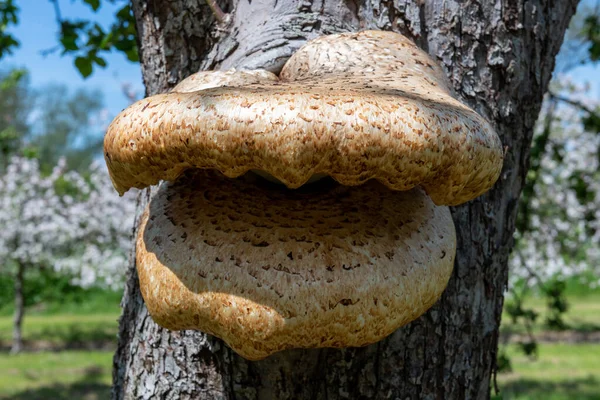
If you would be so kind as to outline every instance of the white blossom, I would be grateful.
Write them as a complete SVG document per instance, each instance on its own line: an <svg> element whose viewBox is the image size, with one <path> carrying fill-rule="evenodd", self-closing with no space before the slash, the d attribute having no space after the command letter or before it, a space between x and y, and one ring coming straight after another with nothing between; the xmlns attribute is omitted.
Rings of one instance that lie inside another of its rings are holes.
<svg viewBox="0 0 600 400"><path fill-rule="evenodd" d="M581 118L588 115L579 108L564 102L558 102L551 128L550 142L542 158L534 195L529 205L531 218L528 232L515 232L516 246L510 261L512 281L530 276L532 272L544 280L552 276L570 277L588 271L590 276L600 276L600 169L598 152L600 148L600 135L594 132L586 131ZM589 97L585 87L578 86L564 78L556 85L561 94L584 105L590 109L598 109L600 102ZM549 108L549 99L545 100L534 136L541 135ZM590 194L589 198L583 198L577 192L578 183ZM599 281L586 282L592 286L600 285Z"/></svg>
<svg viewBox="0 0 600 400"><path fill-rule="evenodd" d="M34 267L47 266L74 276L74 283L85 286L102 284L117 287L123 284L129 250L135 208L134 193L120 198L113 188L104 165L92 165L85 177L74 171L65 171L65 163L61 160L49 176L42 175L37 160L20 157L13 157L0 181L0 261L0 267L5 268L10 260Z"/></svg>

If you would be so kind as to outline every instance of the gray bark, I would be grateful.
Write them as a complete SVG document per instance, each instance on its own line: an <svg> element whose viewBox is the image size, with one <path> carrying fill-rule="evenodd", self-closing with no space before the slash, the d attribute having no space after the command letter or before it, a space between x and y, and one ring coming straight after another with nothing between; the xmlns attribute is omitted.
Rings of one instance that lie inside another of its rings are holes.
<svg viewBox="0 0 600 400"><path fill-rule="evenodd" d="M340 31L370 29L396 30L409 36L441 63L459 96L493 122L507 150L503 173L493 190L478 199L452 210L458 237L458 252L453 276L441 300L427 314L377 344L357 349L290 350L257 362L248 362L233 353L219 340L195 331L170 332L157 326L147 314L139 290L132 256L121 320L119 346L114 361L114 398L223 399L288 399L397 398L477 399L490 397L490 379L494 372L501 312L507 280L507 263L515 225L516 205L526 174L532 130L554 66L554 59L577 1L525 0L496 1L454 0L409 1L297 0L241 0L227 5L220 3L230 15L227 26L216 26L207 4L200 0L175 0L160 2L133 0L140 41L142 71L148 95L164 91L197 69L265 68L277 73L287 58L307 40L317 36ZM140 196L138 211L146 205L151 193L147 191Z"/></svg>
<svg viewBox="0 0 600 400"><path fill-rule="evenodd" d="M22 325L24 313L24 294L23 289L24 281L25 265L21 262L17 262L17 271L15 277L14 287L15 293L15 306L13 328L13 338L10 354L16 354L21 352L23 348L22 329Z"/></svg>

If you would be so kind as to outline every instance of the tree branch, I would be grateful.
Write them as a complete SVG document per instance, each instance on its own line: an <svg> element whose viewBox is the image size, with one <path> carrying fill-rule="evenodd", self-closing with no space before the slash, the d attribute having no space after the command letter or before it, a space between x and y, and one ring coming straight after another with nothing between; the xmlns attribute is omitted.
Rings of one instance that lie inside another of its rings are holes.
<svg viewBox="0 0 600 400"><path fill-rule="evenodd" d="M206 0L208 5L213 13L217 21L221 24L225 22L226 18L227 15L225 14L217 3L216 0Z"/></svg>
<svg viewBox="0 0 600 400"><path fill-rule="evenodd" d="M58 24L61 25L63 21L60 6L58 2L58 0L50 0L50 2L54 4L55 17Z"/></svg>
<svg viewBox="0 0 600 400"><path fill-rule="evenodd" d="M568 98L552 92L549 92L549 94L550 98L559 101L563 102L578 108L584 111L589 114L594 115L598 113L584 104L578 101L574 100Z"/></svg>

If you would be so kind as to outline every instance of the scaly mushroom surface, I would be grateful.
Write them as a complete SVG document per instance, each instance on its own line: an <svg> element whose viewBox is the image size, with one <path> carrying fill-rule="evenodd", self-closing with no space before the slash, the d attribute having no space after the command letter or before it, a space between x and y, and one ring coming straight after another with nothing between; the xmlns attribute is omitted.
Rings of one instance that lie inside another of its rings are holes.
<svg viewBox="0 0 600 400"><path fill-rule="evenodd" d="M116 116L105 137L105 157L114 186L121 194L133 187L141 188L164 181L143 215L136 244L136 265L145 302L154 321L169 329L197 329L218 336L243 357L255 360L289 348L361 346L376 342L424 313L441 295L451 275L456 249L455 229L447 205L461 204L487 191L497 179L503 162L499 138L485 119L453 97L442 71L432 59L404 36L390 32L366 31L325 36L307 43L288 60L279 76L266 71L203 71L186 78L169 93L143 99ZM248 171L282 184L273 184Z"/></svg>
<svg viewBox="0 0 600 400"><path fill-rule="evenodd" d="M419 188L406 192L392 191L373 180L360 187L348 187L326 181L316 183L308 189L287 190L250 175L232 180L213 170L193 170L176 182L162 185L142 218L137 243L137 265L142 293L149 311L157 323L170 329L200 329L224 339L236 352L249 359L261 359L276 351L292 348L363 346L377 341L419 316L438 300L451 274L456 248L455 230L448 208L436 206Z"/></svg>
<svg viewBox="0 0 600 400"><path fill-rule="evenodd" d="M105 158L115 187L121 194L133 187L141 188L166 180L175 180L186 168L215 168L229 177L237 177L252 169L265 171L292 189L299 187L316 174L327 174L342 184L355 186L374 178L394 190L408 190L420 184L437 205L456 205L472 199L489 189L497 179L502 163L502 148L497 135L486 120L451 95L442 72L429 56L402 35L388 32L366 31L318 38L298 50L285 65L278 79L266 71L236 72L211 82L209 73L190 77L179 84L179 90L141 100L120 113L110 125L105 138ZM193 91L194 84L200 82L199 91Z"/></svg>

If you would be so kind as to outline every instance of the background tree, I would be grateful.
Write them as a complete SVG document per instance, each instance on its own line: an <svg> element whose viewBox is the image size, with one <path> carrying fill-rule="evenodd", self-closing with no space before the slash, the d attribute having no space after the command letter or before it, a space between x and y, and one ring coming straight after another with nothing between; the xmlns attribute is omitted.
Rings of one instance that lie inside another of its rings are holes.
<svg viewBox="0 0 600 400"><path fill-rule="evenodd" d="M29 126L27 123L27 118L31 108L30 99L28 95L28 87L26 70L14 69L7 71L0 71L0 174L4 171L7 166L11 154L15 152L22 146L22 142L29 132Z"/></svg>
<svg viewBox="0 0 600 400"><path fill-rule="evenodd" d="M537 343L532 329L539 320L537 311L524 305L533 293L547 298L548 316L542 322L546 329L563 330L569 328L563 317L569 307L565 295L567 282L576 280L593 290L600 283L597 279L600 241L598 202L600 198L598 191L598 162L600 158L600 108L597 100L590 95L588 86L571 83L568 76L577 74L576 67L595 64L600 59L598 51L600 44L600 1L582 3L571 23L557 61L556 71L535 129L530 158L530 165L520 201L515 233L516 243L510 263L511 277L509 284L509 298L504 307L512 321L523 325L529 337L520 344L525 353L533 356L537 355ZM508 360L504 358L499 363L508 366Z"/></svg>
<svg viewBox="0 0 600 400"><path fill-rule="evenodd" d="M120 270L126 258L134 207L131 198L120 199L113 191L111 182L103 166L97 164L89 169L86 178L74 171L66 171L65 161L60 162L48 176L41 172L38 160L15 156L11 158L5 173L0 178L0 224L3 228L0 232L0 257L4 271L12 269L15 277L15 312L13 342L11 352L16 353L22 350L22 323L25 310L24 286L26 273L33 268L52 268L72 276L76 284L86 286L98 284L113 285L120 283Z"/></svg>
<svg viewBox="0 0 600 400"><path fill-rule="evenodd" d="M140 297L135 270L131 267L121 322L119 348L115 357L114 398L361 398L484 398L489 396L489 381L494 368L503 292L507 282L507 265L519 195L524 182L532 131L563 35L577 2L510 2L496 8L492 3L473 1L433 1L422 4L409 2L389 3L288 2L284 4L267 1L220 3L228 14L212 13L208 5L197 1L174 0L158 8L154 3L138 0L132 2L139 36L142 71L148 94L166 91L184 77L199 69L264 68L277 73L287 58L305 41L321 34L360 29L392 29L407 34L442 63L455 88L471 106L491 118L507 147L504 171L494 190L481 198L453 210L459 247L454 274L441 301L426 315L377 344L359 349L288 350L259 362L246 362L218 341L199 332L170 332L157 327L148 316ZM140 198L139 210L147 203L150 192Z"/></svg>
<svg viewBox="0 0 600 400"><path fill-rule="evenodd" d="M597 27L600 27L600 1L596 0L588 0L580 4L576 13L571 22L562 47L556 61L555 75L560 74L565 74L578 67L587 64L597 62L600 58L600 52L597 50L600 45L600 32Z"/></svg>
<svg viewBox="0 0 600 400"><path fill-rule="evenodd" d="M82 171L88 168L94 159L101 157L102 149L103 131L110 118L103 106L102 94L96 90L79 89L72 93L63 85L49 85L36 91L29 86L26 69L12 69L0 74L0 173L6 167L11 155L24 151L37 158L43 171L48 174L61 158L65 159L67 168Z"/></svg>
<svg viewBox="0 0 600 400"><path fill-rule="evenodd" d="M600 246L600 175L599 169L600 153L600 126L593 122L600 114L600 107L598 101L590 97L586 88L563 79L554 82L546 99L535 131L531 157L531 165L519 207L520 211L517 220L516 243L511 260L510 296L505 308L514 323L521 322L525 327L529 338L520 344L527 355L537 355L537 345L532 329L538 320L538 313L525 305L529 295L538 293L546 297L549 316L542 322L547 329L562 330L569 328L563 317L569 306L565 297L566 281L575 279L592 290L599 286Z"/></svg>
<svg viewBox="0 0 600 400"><path fill-rule="evenodd" d="M89 167L95 158L99 159L102 153L103 129L106 125L108 117L107 113L103 109L102 94L97 90L92 91L83 89L70 93L66 87L61 85L49 85L35 92L35 112L31 122L31 134L27 136L27 144L34 148L42 169L47 172L57 163L59 159L64 158L67 168L83 171Z"/></svg>
<svg viewBox="0 0 600 400"><path fill-rule="evenodd" d="M17 354L22 348L22 325L26 302L26 282L35 270L51 270L72 278L72 283L86 287L93 284L114 286L122 283L122 268L130 234L133 215L131 195L120 201L113 190L104 165L97 162L102 154L102 131L108 118L102 107L102 97L98 92L79 90L72 94L64 86L56 85L35 92L29 87L26 70L14 69L0 75L0 224L3 228L0 232L0 277L8 275L14 277L15 316L12 352Z"/></svg>

